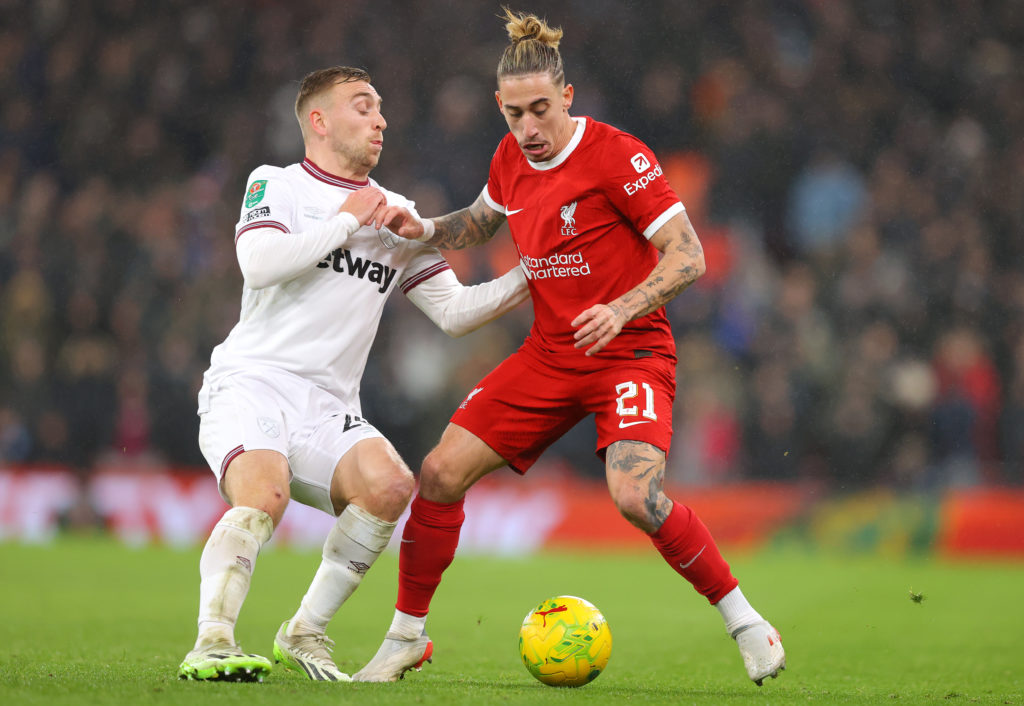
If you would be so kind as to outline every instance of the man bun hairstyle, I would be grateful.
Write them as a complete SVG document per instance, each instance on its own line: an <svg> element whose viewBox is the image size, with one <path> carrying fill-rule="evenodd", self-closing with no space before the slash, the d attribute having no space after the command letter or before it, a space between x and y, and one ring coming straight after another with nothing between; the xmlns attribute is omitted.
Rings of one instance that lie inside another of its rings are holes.
<svg viewBox="0 0 1024 706"><path fill-rule="evenodd" d="M505 48L497 69L497 78L499 83L503 78L545 73L549 75L554 84L564 83L564 67L558 46L564 32L559 28L551 28L545 21L532 14L522 13L515 13L507 7L503 7L505 24L511 43Z"/></svg>
<svg viewBox="0 0 1024 706"><path fill-rule="evenodd" d="M369 73L363 69L343 66L335 66L321 69L310 72L302 79L295 103L295 114L304 135L306 128L305 113L310 100L337 84L361 81L369 83L371 79Z"/></svg>

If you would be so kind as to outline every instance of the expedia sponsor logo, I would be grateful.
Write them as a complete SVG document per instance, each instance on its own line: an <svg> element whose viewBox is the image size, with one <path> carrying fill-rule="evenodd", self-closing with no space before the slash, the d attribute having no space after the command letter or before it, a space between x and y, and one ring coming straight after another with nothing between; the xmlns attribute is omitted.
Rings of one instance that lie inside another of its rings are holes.
<svg viewBox="0 0 1024 706"><path fill-rule="evenodd" d="M352 255L349 250L338 248L329 253L324 259L317 264L317 268L332 268L334 272L350 275L379 285L377 289L380 294L385 293L395 277L396 270L386 265L367 259Z"/></svg>
<svg viewBox="0 0 1024 706"><path fill-rule="evenodd" d="M643 190L658 177L664 173L660 164L655 164L654 168L642 176L637 180L633 182L628 182L622 186L629 197L630 196Z"/></svg>
<svg viewBox="0 0 1024 706"><path fill-rule="evenodd" d="M252 210L244 216L243 220L244 224L260 218L268 217L272 214L269 206L258 208Z"/></svg>
<svg viewBox="0 0 1024 706"><path fill-rule="evenodd" d="M585 276L591 274L591 268L589 262L585 260L580 252L568 254L558 254L542 258L538 258L521 255L521 264L527 278L533 280Z"/></svg>
<svg viewBox="0 0 1024 706"><path fill-rule="evenodd" d="M641 152L636 153L630 160L633 167L638 174L642 174L650 168L650 163L646 156Z"/></svg>

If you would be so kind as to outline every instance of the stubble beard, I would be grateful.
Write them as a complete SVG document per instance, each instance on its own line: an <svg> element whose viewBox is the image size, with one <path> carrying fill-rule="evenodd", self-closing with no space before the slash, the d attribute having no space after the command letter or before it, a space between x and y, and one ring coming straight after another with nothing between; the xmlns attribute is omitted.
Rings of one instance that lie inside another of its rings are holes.
<svg viewBox="0 0 1024 706"><path fill-rule="evenodd" d="M376 167L379 160L379 154L373 154L368 147L357 148L338 140L334 145L334 150L339 156L341 162L354 172L360 173L364 172L367 176L371 170Z"/></svg>

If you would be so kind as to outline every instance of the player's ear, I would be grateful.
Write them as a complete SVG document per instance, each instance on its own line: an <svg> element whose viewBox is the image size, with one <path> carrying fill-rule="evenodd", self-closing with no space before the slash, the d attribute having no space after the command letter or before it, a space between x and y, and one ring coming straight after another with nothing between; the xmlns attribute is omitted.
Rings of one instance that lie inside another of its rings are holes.
<svg viewBox="0 0 1024 706"><path fill-rule="evenodd" d="M318 106L309 111L308 118L310 128L314 133L324 137L327 131L326 120L323 111Z"/></svg>
<svg viewBox="0 0 1024 706"><path fill-rule="evenodd" d="M500 112L504 113L503 112L503 104L500 96L500 92L499 91L495 91L495 98Z"/></svg>
<svg viewBox="0 0 1024 706"><path fill-rule="evenodd" d="M574 95L574 89L572 84L566 84L562 92L564 110L568 111L572 104Z"/></svg>

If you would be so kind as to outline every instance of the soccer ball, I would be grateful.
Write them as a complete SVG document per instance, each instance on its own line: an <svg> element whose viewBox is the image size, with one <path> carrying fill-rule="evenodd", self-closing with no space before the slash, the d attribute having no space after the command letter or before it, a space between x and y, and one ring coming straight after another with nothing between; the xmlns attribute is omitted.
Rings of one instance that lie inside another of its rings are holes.
<svg viewBox="0 0 1024 706"><path fill-rule="evenodd" d="M552 686L576 687L585 685L596 678L604 669L609 661L612 645L612 636L605 618L595 606L584 599L572 596L557 596L544 601L526 616L520 629L519 644L521 658L528 671L542 683Z"/></svg>

